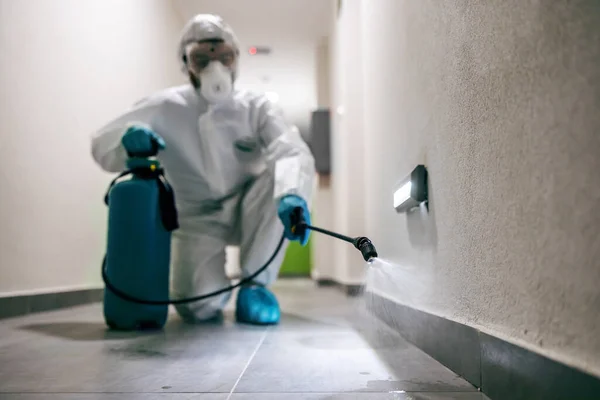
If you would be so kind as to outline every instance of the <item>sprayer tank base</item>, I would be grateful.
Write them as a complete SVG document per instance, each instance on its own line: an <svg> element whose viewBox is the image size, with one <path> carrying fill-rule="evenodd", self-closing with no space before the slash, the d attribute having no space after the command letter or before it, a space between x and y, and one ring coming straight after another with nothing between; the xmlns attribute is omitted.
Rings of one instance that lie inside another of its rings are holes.
<svg viewBox="0 0 600 400"><path fill-rule="evenodd" d="M120 290L138 298L150 300L163 300L169 298L170 255L171 235L162 225L160 212L158 187L153 180L134 179L118 183L111 189L109 196L108 237L106 260L106 273L112 284ZM165 326L168 314L168 305L150 305L134 303L123 299L107 289L104 295L104 319L110 328L124 330L155 329Z"/></svg>

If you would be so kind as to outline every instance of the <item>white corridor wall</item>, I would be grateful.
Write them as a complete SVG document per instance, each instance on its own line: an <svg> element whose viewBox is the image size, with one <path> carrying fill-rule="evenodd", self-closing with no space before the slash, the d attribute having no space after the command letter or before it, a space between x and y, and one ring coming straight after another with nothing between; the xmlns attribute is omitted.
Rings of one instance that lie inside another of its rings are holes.
<svg viewBox="0 0 600 400"><path fill-rule="evenodd" d="M90 136L96 129L143 97L160 88L184 82L184 77L179 72L176 57L177 38L183 22L168 0L30 0L24 1L0 0L0 168L0 295L101 286L100 265L104 251L106 228L106 208L103 202L104 192L112 176L104 173L93 163L90 152Z"/></svg>

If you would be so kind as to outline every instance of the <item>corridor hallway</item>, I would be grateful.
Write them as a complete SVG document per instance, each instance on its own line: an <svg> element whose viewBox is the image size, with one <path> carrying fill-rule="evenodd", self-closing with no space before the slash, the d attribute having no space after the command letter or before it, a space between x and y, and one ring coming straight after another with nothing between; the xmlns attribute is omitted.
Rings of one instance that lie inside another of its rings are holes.
<svg viewBox="0 0 600 400"><path fill-rule="evenodd" d="M369 295L348 298L338 288L318 287L310 280L289 279L279 281L276 286L283 313L281 325L267 328L239 325L233 322L232 301L223 322L196 326L184 325L173 312L164 331L149 333L126 333L107 331L103 321L101 303L0 321L0 400L107 400L126 399L163 400L288 399L341 399L482 400L487 398L467 382L415 347L409 344L371 316L365 301Z"/></svg>

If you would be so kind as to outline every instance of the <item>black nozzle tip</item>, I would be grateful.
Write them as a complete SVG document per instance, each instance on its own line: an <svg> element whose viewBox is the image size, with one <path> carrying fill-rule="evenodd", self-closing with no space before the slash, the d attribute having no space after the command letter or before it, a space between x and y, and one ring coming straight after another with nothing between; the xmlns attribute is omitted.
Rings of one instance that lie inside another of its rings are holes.
<svg viewBox="0 0 600 400"><path fill-rule="evenodd" d="M354 245L361 253L365 261L369 262L372 259L378 257L378 254L372 242L368 238L364 237L359 237L354 240Z"/></svg>

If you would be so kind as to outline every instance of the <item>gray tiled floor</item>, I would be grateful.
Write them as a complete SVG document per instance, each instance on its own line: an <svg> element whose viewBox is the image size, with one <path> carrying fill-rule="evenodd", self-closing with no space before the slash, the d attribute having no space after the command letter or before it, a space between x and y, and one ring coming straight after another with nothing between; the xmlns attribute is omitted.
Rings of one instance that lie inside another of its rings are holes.
<svg viewBox="0 0 600 400"><path fill-rule="evenodd" d="M233 322L232 310L228 309L225 322L194 326L184 325L174 313L164 331L142 334L109 332L104 326L100 304L0 321L0 399L15 400L61 399L104 400L128 399L167 400L217 400L284 399L289 400L354 399L444 400L448 399L481 400L486 399L465 381L390 331L366 314L361 298L349 299L334 288L316 288L312 282L300 280L281 280L276 288L285 315L280 326L267 328L238 325Z"/></svg>

